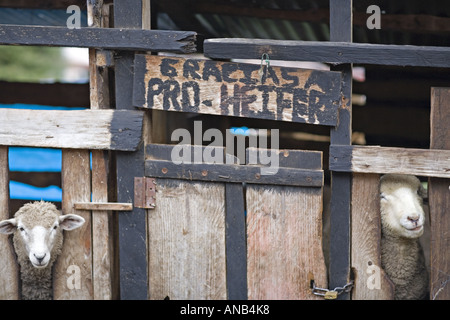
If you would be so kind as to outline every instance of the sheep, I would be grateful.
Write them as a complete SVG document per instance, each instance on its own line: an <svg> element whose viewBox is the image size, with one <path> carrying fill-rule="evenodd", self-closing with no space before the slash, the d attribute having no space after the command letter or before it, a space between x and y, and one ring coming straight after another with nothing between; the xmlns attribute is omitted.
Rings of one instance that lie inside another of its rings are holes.
<svg viewBox="0 0 450 320"><path fill-rule="evenodd" d="M428 274L425 262L425 257L419 239L424 232L425 214L423 208L423 201L424 191L418 178L410 175L399 175L389 174L381 177L380 184L381 241L381 265L395 286L394 296L395 300L419 300L427 299L429 288Z"/></svg>
<svg viewBox="0 0 450 320"><path fill-rule="evenodd" d="M23 206L17 211L12 219L4 220L0 222L0 233L7 234L13 234L13 243L20 269L22 285L22 299L27 300L53 300L52 275L52 267L55 261L62 250L63 240L63 230L73 230L82 226L85 221L83 217L73 214L61 215L53 203L41 201L40 202L28 203Z"/></svg>

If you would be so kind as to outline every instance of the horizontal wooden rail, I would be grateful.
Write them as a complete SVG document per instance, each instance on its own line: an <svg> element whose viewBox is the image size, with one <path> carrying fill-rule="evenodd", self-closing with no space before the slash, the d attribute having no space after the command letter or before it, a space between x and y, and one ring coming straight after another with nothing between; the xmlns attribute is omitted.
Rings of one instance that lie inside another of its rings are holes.
<svg viewBox="0 0 450 320"><path fill-rule="evenodd" d="M371 146L339 146L330 146L330 171L365 173L390 174L408 174L420 176L450 178L450 150L437 150L383 147Z"/></svg>
<svg viewBox="0 0 450 320"><path fill-rule="evenodd" d="M9 45L25 45L46 46L100 48L107 49L141 51L167 51L183 53L195 52L196 48L195 44L196 32L183 31L147 30L133 29L111 28L90 28L70 29L66 27L32 26L4 25L0 25L0 44Z"/></svg>
<svg viewBox="0 0 450 320"><path fill-rule="evenodd" d="M79 210L100 211L131 211L133 208L133 204L129 203L116 203L94 202L76 202L78 203L74 203L74 209Z"/></svg>
<svg viewBox="0 0 450 320"><path fill-rule="evenodd" d="M149 144L147 148L148 159L145 164L145 175L149 177L205 181L220 182L244 182L248 183L316 187L321 187L323 184L322 153L315 151L291 150L272 150L277 153L271 157L271 167L261 165L260 152L267 153L268 149L246 148L243 161L248 164L236 164L239 159L225 153L225 147L191 146L189 154L194 157L192 162L176 164L170 159L176 145ZM206 152L206 148L213 148L216 155L220 155L220 159L217 163L195 162L195 153L200 156Z"/></svg>
<svg viewBox="0 0 450 320"><path fill-rule="evenodd" d="M140 143L142 136L143 111L103 110L77 110L73 111L14 109L0 109L0 145L56 148L134 151Z"/></svg>
<svg viewBox="0 0 450 320"><path fill-rule="evenodd" d="M385 65L413 66L432 67L450 67L450 48L446 47L418 46L390 45L355 43L331 42L297 41L231 38L233 39L209 39L204 42L204 50L205 56L215 59L229 59L233 58L242 59L260 59L262 54L266 53L270 55L270 59L277 60L294 60L324 62L336 64L351 63Z"/></svg>
<svg viewBox="0 0 450 320"><path fill-rule="evenodd" d="M314 187L323 187L323 170L309 170L289 168L278 168L274 175L262 174L261 170L262 166L249 166L228 164L184 163L178 165L170 161L156 160L147 160L145 166L145 175L150 177L180 179L219 182L242 182L260 184L284 185Z"/></svg>

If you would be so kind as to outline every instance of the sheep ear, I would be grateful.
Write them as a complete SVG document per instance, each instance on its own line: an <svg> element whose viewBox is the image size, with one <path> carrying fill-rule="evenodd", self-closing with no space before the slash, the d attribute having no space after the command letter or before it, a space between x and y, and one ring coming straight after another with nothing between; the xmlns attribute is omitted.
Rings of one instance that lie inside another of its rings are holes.
<svg viewBox="0 0 450 320"><path fill-rule="evenodd" d="M417 192L419 196L423 198L423 199L427 199L428 198L428 194L427 189L426 190L422 184L420 184Z"/></svg>
<svg viewBox="0 0 450 320"><path fill-rule="evenodd" d="M3 234L10 234L14 233L17 227L17 223L16 219L12 218L14 219L5 220L1 221L0 224L0 233Z"/></svg>
<svg viewBox="0 0 450 320"><path fill-rule="evenodd" d="M63 230L72 230L76 229L80 227L84 224L85 220L84 218L78 215L72 214L66 214L68 215L63 215L59 217L59 224Z"/></svg>

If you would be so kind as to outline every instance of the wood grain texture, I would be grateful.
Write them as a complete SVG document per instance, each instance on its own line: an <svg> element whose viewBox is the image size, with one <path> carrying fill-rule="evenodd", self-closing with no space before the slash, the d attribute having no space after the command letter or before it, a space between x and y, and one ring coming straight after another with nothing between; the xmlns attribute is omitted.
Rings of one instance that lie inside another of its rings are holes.
<svg viewBox="0 0 450 320"><path fill-rule="evenodd" d="M381 239L381 224L379 204L379 175L375 174L353 174L352 183L351 246L351 264L355 274L355 281L352 293L352 300L393 300L394 286L385 273L381 266L381 253L380 249Z"/></svg>
<svg viewBox="0 0 450 320"><path fill-rule="evenodd" d="M350 40L349 35L338 39L320 42L312 41L275 40L259 39L241 39L237 38L223 39L218 38L205 40L204 49L205 56L215 59L260 59L263 53L268 53L271 59L279 60L298 61L296 60L323 62L335 64L348 64L353 63L383 65L418 66L427 67L450 67L450 49L442 47L391 45L341 42ZM345 16L340 22L349 21L349 17ZM338 4L342 9L345 5Z"/></svg>
<svg viewBox="0 0 450 320"><path fill-rule="evenodd" d="M149 289L150 299L163 299L167 297L174 300L183 299L227 299L226 274L225 239L225 191L224 184L216 183L202 183L186 182L175 180L157 179L156 208L149 213L148 221L149 239Z"/></svg>
<svg viewBox="0 0 450 320"><path fill-rule="evenodd" d="M350 232L351 210L351 174L331 171L330 228L330 242L329 287L334 288L348 283L350 276L350 271L351 237ZM330 68L334 71L340 71L342 75L341 103L338 109L338 115L339 121L336 127L330 129L330 140L331 146L336 144L341 145L350 145L352 134L352 67L351 60L349 64L339 64ZM341 43L344 46L353 46L353 0L330 0L330 41ZM350 298L350 294L344 293L337 298L341 300L345 300ZM341 51L338 56L342 55ZM302 57L304 53L302 49Z"/></svg>
<svg viewBox="0 0 450 320"><path fill-rule="evenodd" d="M0 300L17 300L19 297L19 268L16 261L16 258L10 237L2 234L0 237L0 268L1 272L0 283ZM8 147L0 146L0 221L10 218L9 211L9 177L8 154Z"/></svg>
<svg viewBox="0 0 450 320"><path fill-rule="evenodd" d="M114 239L112 212L107 210L114 210L114 207L102 205L102 203L108 202L108 171L109 161L108 152L100 150L92 150L92 201L97 202L93 207L92 205L77 208L77 203L73 204L75 209L92 210L96 210L95 215L92 215L92 244L93 278L94 300L109 300L115 298L116 291L118 284L114 284L115 279L114 272L115 247L113 247ZM91 48L89 52L90 100L90 105L92 110L108 109L110 105L109 74L107 66L111 64L112 54L108 55L104 54L99 50ZM107 27L109 24L109 13L108 6L103 6L103 0L98 0L88 6L88 13L91 17L92 21L94 27Z"/></svg>
<svg viewBox="0 0 450 320"><path fill-rule="evenodd" d="M159 110L246 117L317 124L334 126L337 122L337 108L340 102L340 73L334 72L268 66L261 70L261 66L257 65L206 60L187 59L149 55L136 55L135 62L135 75L133 93L135 106Z"/></svg>
<svg viewBox="0 0 450 320"><path fill-rule="evenodd" d="M167 51L183 53L195 52L195 43L196 33L187 31L145 30L118 28L90 28L70 29L66 27L34 26L4 25L0 25L0 44L26 45L43 46L74 47L97 48L136 51Z"/></svg>
<svg viewBox="0 0 450 320"><path fill-rule="evenodd" d="M77 210L101 211L131 211L133 207L133 203L121 203L99 202L79 202L74 204L74 208ZM96 214L100 213L101 212L97 212Z"/></svg>
<svg viewBox="0 0 450 320"><path fill-rule="evenodd" d="M273 187L248 185L246 194L247 208L247 231L248 299L284 299L288 300L303 299L321 299L311 294L310 281L314 280L317 286L326 288L327 284L326 270L322 250L322 188Z"/></svg>
<svg viewBox="0 0 450 320"><path fill-rule="evenodd" d="M429 195L431 230L431 263L430 278L431 284L430 295L430 299L437 300L450 300L450 238L449 234L450 226L450 216L448 210L450 207L450 181L447 176L447 179L433 178L429 178ZM431 93L431 135L430 148L446 150L450 150L450 88L432 88Z"/></svg>
<svg viewBox="0 0 450 320"><path fill-rule="evenodd" d="M409 174L421 176L446 178L450 178L450 150L401 148L369 146L330 146L330 169L334 171L347 172L388 174L392 173L401 174Z"/></svg>
<svg viewBox="0 0 450 320"><path fill-rule="evenodd" d="M0 145L60 148L134 151L142 138L142 125L143 113L139 111L97 110L83 110L69 111L14 109L0 109Z"/></svg>
<svg viewBox="0 0 450 320"><path fill-rule="evenodd" d="M86 150L63 150L62 157L62 185L63 189L62 208L63 214L67 214L71 213L80 215L85 219L85 223L81 228L68 232L64 232L64 243L62 252L55 264L54 269L54 300L92 300L94 296L93 288L92 269L92 243L91 239L92 233L91 212L75 210L72 205L76 202L89 202L91 194L91 182L89 152ZM78 266L80 273L80 288L69 289L68 283L75 274L68 272L71 265Z"/></svg>

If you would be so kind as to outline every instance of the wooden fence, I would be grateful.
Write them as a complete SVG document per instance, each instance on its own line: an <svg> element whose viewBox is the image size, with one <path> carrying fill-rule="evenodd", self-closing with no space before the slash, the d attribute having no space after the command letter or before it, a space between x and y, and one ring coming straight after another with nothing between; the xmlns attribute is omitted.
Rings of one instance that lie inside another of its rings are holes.
<svg viewBox="0 0 450 320"><path fill-rule="evenodd" d="M35 112L28 110L0 110L0 219L8 219L8 146L37 146L63 149L62 165L63 213L80 213L87 221L81 229L66 234L64 249L54 269L54 299L322 299L312 294L311 283L324 288L341 287L353 280L354 286L351 297L355 299L392 298L392 289L383 272L380 291L367 288L367 265L381 265L379 248L378 175L385 173L410 173L429 177L430 209L432 220L431 262L431 299L449 298L448 273L450 260L446 233L449 229L448 163L449 155L449 89L432 89L431 150L351 146L351 62L438 67L450 67L450 49L351 44L352 0L330 1L331 43L316 43L223 39L205 41L204 52L207 57L224 59L239 58L261 59L267 53L272 59L293 60L305 59L338 64L329 71L313 71L249 65L145 55L141 51L194 52L195 33L148 30L149 1L118 1L114 2L114 28L110 28L107 11L98 0L93 28L69 30L55 27L0 26L0 43L90 47L90 110L63 112ZM277 175L260 174L268 166L262 161L251 161L251 155L263 150L247 149L240 164L226 162L228 150L213 145L216 157L225 162L207 163L193 161L175 165L171 156L174 146L159 144L153 130L159 125L160 110L258 118L323 125L330 127L331 213L331 240L328 279L322 245L323 160L321 151L279 150L277 154ZM0 299L16 299L20 297L18 270L9 238L0 237ZM80 267L81 288L74 289L67 285L72 265ZM115 110L111 110L110 93L115 95ZM109 78L108 68L114 68L114 79ZM349 299L351 294L344 292L338 298ZM367 219L378 223L367 225Z"/></svg>

